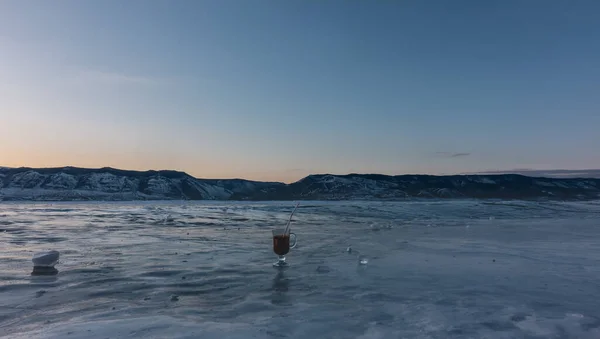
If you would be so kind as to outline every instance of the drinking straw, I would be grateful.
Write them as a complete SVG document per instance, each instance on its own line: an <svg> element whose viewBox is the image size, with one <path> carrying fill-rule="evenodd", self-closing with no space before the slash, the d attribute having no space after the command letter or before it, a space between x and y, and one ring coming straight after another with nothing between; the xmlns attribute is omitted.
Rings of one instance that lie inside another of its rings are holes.
<svg viewBox="0 0 600 339"><path fill-rule="evenodd" d="M284 235L288 235L289 233L291 223L293 215L297 208L299 204L299 202L298 202L292 212L287 223L284 233Z"/></svg>

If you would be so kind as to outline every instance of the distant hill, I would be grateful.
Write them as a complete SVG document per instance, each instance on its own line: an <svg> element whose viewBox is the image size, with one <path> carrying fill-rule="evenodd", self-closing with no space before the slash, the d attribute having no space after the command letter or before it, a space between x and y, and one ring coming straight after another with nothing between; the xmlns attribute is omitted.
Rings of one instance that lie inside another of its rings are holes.
<svg viewBox="0 0 600 339"><path fill-rule="evenodd" d="M263 192L256 192L248 198L259 200L312 199L318 200L387 199L435 198L513 199L587 200L600 198L600 179L566 179L530 177L512 174L492 175L454 175L450 176L408 175L391 176L374 174L362 174L334 175L324 174L322 175L311 175L297 182L288 185L280 186L276 189Z"/></svg>
<svg viewBox="0 0 600 339"><path fill-rule="evenodd" d="M395 200L419 198L458 199L463 198L488 199L526 199L587 200L600 198L600 179L590 178L554 178L534 177L512 174L435 176L427 175L407 175L391 176L375 174L358 174L338 175L324 174L308 176L294 183L262 182L239 179L199 179L179 171L133 171L110 168L91 169L71 167L53 168L12 168L0 167L0 200L29 200L44 201L77 200Z"/></svg>
<svg viewBox="0 0 600 339"><path fill-rule="evenodd" d="M193 200L227 200L234 194L253 194L285 185L281 183L260 182L238 179L216 180L195 178L183 172L173 171L134 171L109 168L91 169L70 167L60 168L0 168L0 199L7 200L170 200L174 199Z"/></svg>
<svg viewBox="0 0 600 339"><path fill-rule="evenodd" d="M491 171L471 173L463 173L466 174L487 175L492 174L518 174L526 176L537 177L560 178L600 178L600 169L567 170L556 169L552 170L545 170L523 169L514 169L516 170L504 171Z"/></svg>

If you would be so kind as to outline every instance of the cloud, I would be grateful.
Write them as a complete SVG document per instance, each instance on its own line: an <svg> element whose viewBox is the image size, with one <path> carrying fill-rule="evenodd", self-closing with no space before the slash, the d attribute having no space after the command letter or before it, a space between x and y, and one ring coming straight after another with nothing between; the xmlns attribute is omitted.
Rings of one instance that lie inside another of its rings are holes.
<svg viewBox="0 0 600 339"><path fill-rule="evenodd" d="M92 70L85 70L77 73L76 80L82 81L88 83L94 83L110 85L127 85L148 86L160 84L159 79L143 76L126 74L114 72L108 72Z"/></svg>
<svg viewBox="0 0 600 339"><path fill-rule="evenodd" d="M471 153L465 152L459 152L455 153L451 152L436 152L436 155L444 157L446 157L452 158L469 156L471 155Z"/></svg>
<svg viewBox="0 0 600 339"><path fill-rule="evenodd" d="M459 157L468 156L472 153L454 153L450 156L453 157L453 158L455 157Z"/></svg>

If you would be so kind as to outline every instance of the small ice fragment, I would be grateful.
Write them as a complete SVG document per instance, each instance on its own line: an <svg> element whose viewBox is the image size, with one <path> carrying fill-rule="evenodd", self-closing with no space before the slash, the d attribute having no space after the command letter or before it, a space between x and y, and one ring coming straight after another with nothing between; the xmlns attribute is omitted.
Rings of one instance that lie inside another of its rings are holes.
<svg viewBox="0 0 600 339"><path fill-rule="evenodd" d="M350 252L351 254L352 250L351 246L348 246L346 250L349 254Z"/></svg>
<svg viewBox="0 0 600 339"><path fill-rule="evenodd" d="M167 214L163 220L163 224L165 224L170 223L174 221L174 219L171 214Z"/></svg>
<svg viewBox="0 0 600 339"><path fill-rule="evenodd" d="M359 260L359 264L364 265L368 264L368 258L366 256L362 255L360 255L358 259Z"/></svg>
<svg viewBox="0 0 600 339"><path fill-rule="evenodd" d="M54 266L58 263L59 257L59 252L52 250L53 251L41 252L35 253L32 259L34 266L33 270L31 275L55 275L59 272Z"/></svg>
<svg viewBox="0 0 600 339"><path fill-rule="evenodd" d="M45 267L54 267L57 263L59 259L59 252L54 250L51 251L35 253L32 259L34 266Z"/></svg>

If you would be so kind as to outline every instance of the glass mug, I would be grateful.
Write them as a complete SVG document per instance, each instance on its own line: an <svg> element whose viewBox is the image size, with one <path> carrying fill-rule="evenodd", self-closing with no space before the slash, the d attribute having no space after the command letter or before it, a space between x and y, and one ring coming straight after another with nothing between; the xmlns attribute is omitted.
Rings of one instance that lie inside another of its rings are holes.
<svg viewBox="0 0 600 339"><path fill-rule="evenodd" d="M279 258L277 262L272 265L278 267L287 266L286 259L285 255L289 252L290 249L296 247L296 235L293 233L285 234L285 229L276 229L272 231L273 239L273 252L279 256ZM290 240L294 240L292 244L290 244Z"/></svg>

